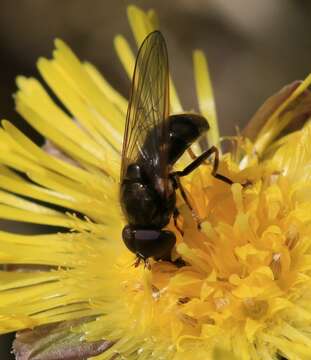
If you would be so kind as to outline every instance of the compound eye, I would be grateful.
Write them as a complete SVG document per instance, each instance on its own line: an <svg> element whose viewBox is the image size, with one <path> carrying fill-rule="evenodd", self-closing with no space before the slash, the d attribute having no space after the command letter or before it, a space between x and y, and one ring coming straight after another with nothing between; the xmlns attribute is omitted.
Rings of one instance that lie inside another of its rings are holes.
<svg viewBox="0 0 311 360"><path fill-rule="evenodd" d="M157 230L135 230L135 241L137 253L141 254L145 259L152 257L156 259L164 259L169 260L171 251L175 244L176 240L175 234L169 231Z"/></svg>
<svg viewBox="0 0 311 360"><path fill-rule="evenodd" d="M122 234L123 241L126 246L131 252L136 253L135 231L130 225L126 225L123 229Z"/></svg>
<svg viewBox="0 0 311 360"><path fill-rule="evenodd" d="M139 256L145 259L152 257L156 259L162 259L169 260L171 251L175 244L176 239L174 232L159 230L136 229L128 225L124 227L122 234L123 240L128 249L135 254L139 254Z"/></svg>

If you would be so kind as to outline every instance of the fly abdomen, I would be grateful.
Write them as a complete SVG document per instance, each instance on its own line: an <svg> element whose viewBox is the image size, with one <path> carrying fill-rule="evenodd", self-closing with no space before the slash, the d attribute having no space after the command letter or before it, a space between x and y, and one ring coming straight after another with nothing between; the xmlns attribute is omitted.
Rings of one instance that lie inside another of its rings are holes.
<svg viewBox="0 0 311 360"><path fill-rule="evenodd" d="M209 129L209 125L206 119L202 116L198 114L187 113L183 114L178 114L169 116L168 121L169 137L168 164L173 165L181 156L192 144L195 141L205 132Z"/></svg>

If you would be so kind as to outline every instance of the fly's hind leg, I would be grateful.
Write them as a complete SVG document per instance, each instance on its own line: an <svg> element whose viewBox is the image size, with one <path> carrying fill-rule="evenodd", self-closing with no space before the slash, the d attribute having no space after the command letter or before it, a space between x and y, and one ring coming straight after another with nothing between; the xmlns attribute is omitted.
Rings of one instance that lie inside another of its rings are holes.
<svg viewBox="0 0 311 360"><path fill-rule="evenodd" d="M195 160L191 163L184 169L182 171L178 171L171 173L171 177L173 181L174 187L179 189L182 197L189 208L191 212L193 217L197 223L198 228L200 228L201 224L199 217L194 209L190 203L185 191L181 183L180 178L188 175L204 162L209 157L214 154L215 156L214 162L213 164L212 175L216 178L220 180L229 184L229 185L233 184L233 181L225 176L217 173L218 168L219 164L219 151L216 146L212 146L211 148L207 150L199 156L195 158Z"/></svg>
<svg viewBox="0 0 311 360"><path fill-rule="evenodd" d="M213 146L207 150L199 156L183 170L175 173L179 173L179 177L187 176L199 166L208 158L212 155L214 154L215 156L214 162L213 164L212 175L216 178L229 184L233 184L233 181L225 176L217 173L218 168L219 164L219 151L217 147Z"/></svg>
<svg viewBox="0 0 311 360"><path fill-rule="evenodd" d="M211 149L214 151L215 155L215 159L213 165L212 175L216 178L225 182L229 184L230 184L234 183L228 178L222 175L217 173L217 171L219 163L219 150L215 147L214 146L207 150L208 153ZM194 160L198 159L198 156L196 156L190 147L187 150L188 153L192 160ZM202 164L208 165L208 164L205 160L207 159L204 157L203 161L199 163L199 165L198 166ZM204 152L201 156L205 155L205 153ZM190 166L192 164L191 162Z"/></svg>
<svg viewBox="0 0 311 360"><path fill-rule="evenodd" d="M193 151L190 146L187 150L188 155L189 155L192 160L196 160L198 157ZM205 161L203 161L204 166L205 165L209 165L209 163Z"/></svg>

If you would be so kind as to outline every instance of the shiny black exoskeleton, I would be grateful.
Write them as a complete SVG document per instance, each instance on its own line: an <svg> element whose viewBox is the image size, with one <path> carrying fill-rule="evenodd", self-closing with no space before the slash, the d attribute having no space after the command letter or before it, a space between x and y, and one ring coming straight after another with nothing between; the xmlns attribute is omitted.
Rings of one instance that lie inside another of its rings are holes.
<svg viewBox="0 0 311 360"><path fill-rule="evenodd" d="M215 154L213 176L230 183L229 179L216 173L218 161L218 153L216 148L212 147L197 158L182 171L173 172L172 168L175 163L190 146L196 140L209 128L207 120L202 116L195 114L181 114L169 116L169 75L167 51L165 41L162 35L158 30L147 36L140 48L136 61L132 83L132 89L127 114L123 144L120 183L120 201L122 209L128 223L124 228L122 234L123 240L128 249L138 256L138 264L141 259L145 261L150 257L157 259L170 259L171 251L175 244L176 239L174 233L163 229L169 222L173 214L177 228L176 189L179 189L181 194L189 208L193 211L180 182L180 177L187 175L202 163L210 154Z"/></svg>
<svg viewBox="0 0 311 360"><path fill-rule="evenodd" d="M158 259L168 258L171 250L175 243L175 234L169 231L160 230L168 224L173 213L176 208L176 196L175 191L177 186L173 177L170 176L166 179L162 179L155 173L151 175L145 171L144 163L144 159L140 158L136 162L129 165L121 184L121 203L123 211L129 223L124 229L122 234L124 242L129 249L143 259L150 257ZM208 124L205 118L194 114L182 114L168 117L168 127L167 160L166 166L170 169L185 151L202 133L208 129ZM143 146L145 153L152 153L152 148L151 141L158 129L151 129ZM167 181L168 193L164 190L165 183Z"/></svg>

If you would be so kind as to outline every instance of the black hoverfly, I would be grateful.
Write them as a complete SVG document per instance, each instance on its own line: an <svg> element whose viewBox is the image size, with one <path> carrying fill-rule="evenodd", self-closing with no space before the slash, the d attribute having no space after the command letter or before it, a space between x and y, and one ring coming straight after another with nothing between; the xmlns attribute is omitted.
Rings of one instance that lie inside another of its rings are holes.
<svg viewBox="0 0 311 360"><path fill-rule="evenodd" d="M162 230L169 222L172 215L177 226L176 190L179 189L187 205L193 210L188 200L179 178L188 175L211 155L216 154L213 169L213 175L218 178L231 184L231 180L221 175L216 173L218 162L218 151L216 147L212 147L198 157L182 171L173 172L172 168L175 163L190 146L196 140L209 128L208 122L202 115L188 113L169 116L169 71L167 50L165 41L160 31L154 31L147 36L140 47L137 57L133 76L131 92L126 121L123 144L120 183L120 201L123 212L128 222L122 233L123 240L128 249L137 255L137 266L141 260L145 261L150 257L169 260L171 251L175 244L176 238L174 232Z"/></svg>

